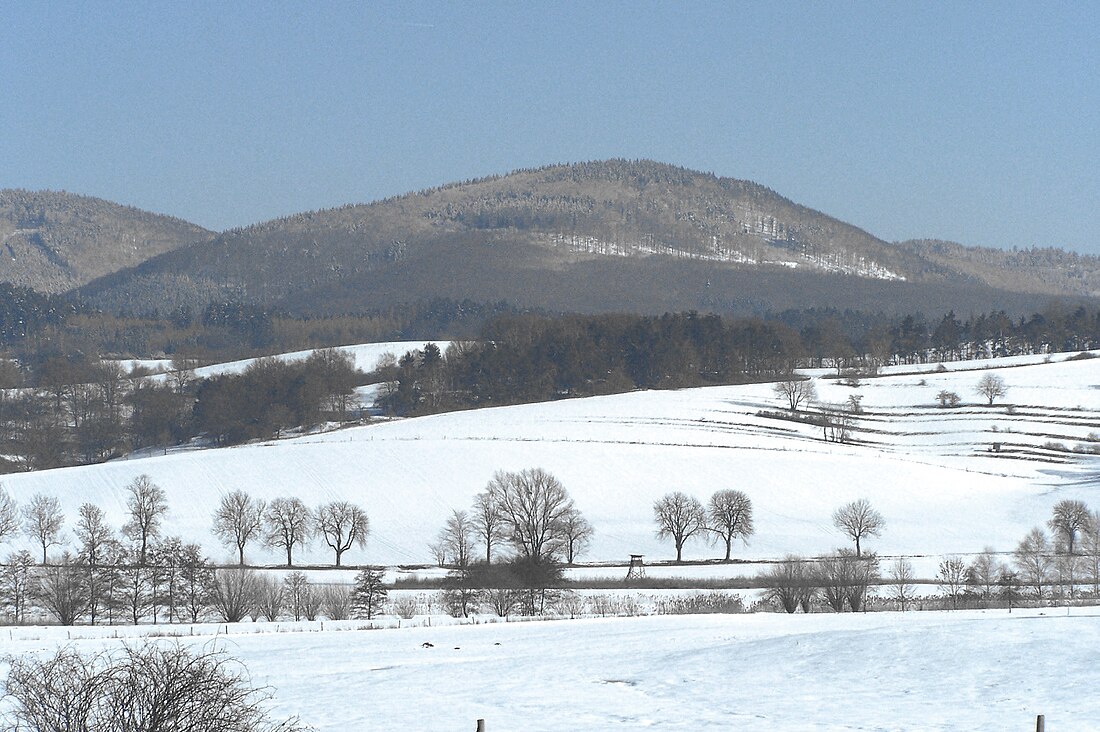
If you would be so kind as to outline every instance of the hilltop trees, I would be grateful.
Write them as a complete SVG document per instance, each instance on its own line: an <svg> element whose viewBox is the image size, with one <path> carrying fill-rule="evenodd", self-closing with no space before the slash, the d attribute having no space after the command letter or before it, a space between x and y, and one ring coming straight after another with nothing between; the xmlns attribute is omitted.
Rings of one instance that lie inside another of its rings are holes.
<svg viewBox="0 0 1100 732"><path fill-rule="evenodd" d="M699 500L680 491L676 491L665 495L654 504L654 519L658 526L657 537L662 539L669 538L673 540L676 551L676 562L682 562L682 548L689 538L706 530L706 513Z"/></svg>
<svg viewBox="0 0 1100 732"><path fill-rule="evenodd" d="M14 534L19 530L20 524L20 520L18 506L5 490L0 485L0 543L4 542L6 538Z"/></svg>
<svg viewBox="0 0 1100 732"><path fill-rule="evenodd" d="M1063 547L1066 554L1073 555L1078 536L1088 531L1091 526L1093 517L1084 501L1067 499L1055 504L1052 510L1052 516L1047 523L1048 527L1053 533L1059 545Z"/></svg>
<svg viewBox="0 0 1100 732"><path fill-rule="evenodd" d="M752 503L747 495L740 491L727 489L718 491L712 495L707 506L707 528L725 544L725 561L730 561L732 541L738 537L745 539L754 532Z"/></svg>
<svg viewBox="0 0 1100 732"><path fill-rule="evenodd" d="M244 550L247 543L258 536L262 529L266 505L263 501L252 499L245 491L236 490L222 497L220 504L214 515L213 533L224 542L237 548L240 566L244 565Z"/></svg>
<svg viewBox="0 0 1100 732"><path fill-rule="evenodd" d="M28 505L23 508L23 524L25 533L39 544L42 549L42 563L47 564L47 551L50 546L61 544L61 529L64 523L64 517L58 499L40 494L35 494Z"/></svg>
<svg viewBox="0 0 1100 732"><path fill-rule="evenodd" d="M314 526L313 518L309 510L299 498L276 498L268 505L264 513L265 543L269 547L285 549L288 567L293 566L293 551L294 547L305 542L312 534Z"/></svg>
<svg viewBox="0 0 1100 732"><path fill-rule="evenodd" d="M817 399L816 388L812 380L794 377L777 382L773 388L777 396L786 402L792 412L797 411L801 405L811 403Z"/></svg>
<svg viewBox="0 0 1100 732"><path fill-rule="evenodd" d="M359 507L347 501L333 501L319 507L314 513L314 527L317 534L335 552L335 566L340 566L342 555L354 545L364 547L369 529L369 522L366 513Z"/></svg>
<svg viewBox="0 0 1100 732"><path fill-rule="evenodd" d="M475 497L471 523L476 536L485 547L485 563L491 563L494 547L508 538L505 531L503 514L491 490L487 489Z"/></svg>
<svg viewBox="0 0 1100 732"><path fill-rule="evenodd" d="M1053 562L1049 541L1041 528L1035 527L1018 545L1014 554L1015 562L1019 570L1021 581L1034 589L1036 597L1041 600L1049 583Z"/></svg>
<svg viewBox="0 0 1100 732"><path fill-rule="evenodd" d="M861 540L869 536L879 536L885 527L885 521L881 514L873 508L867 499L859 499L836 510L833 515L833 522L835 527L850 537L855 542L855 555L858 559L861 555Z"/></svg>
<svg viewBox="0 0 1100 732"><path fill-rule="evenodd" d="M138 542L140 546L138 561L142 566L147 563L149 541L159 536L163 518L168 509L165 493L158 485L154 484L148 475L143 474L136 477L127 487L128 494L127 507L130 519L121 529L126 537Z"/></svg>
<svg viewBox="0 0 1100 732"><path fill-rule="evenodd" d="M504 534L520 556L535 565L554 562L561 551L566 540L563 528L564 519L575 509L572 499L563 485L555 476L540 468L536 468L513 472L497 472L489 483L488 490L500 512Z"/></svg>
<svg viewBox="0 0 1100 732"><path fill-rule="evenodd" d="M988 373L981 377L975 387L975 391L980 395L988 400L988 405L992 405L996 399L1007 395L1007 388L1003 379L999 376Z"/></svg>

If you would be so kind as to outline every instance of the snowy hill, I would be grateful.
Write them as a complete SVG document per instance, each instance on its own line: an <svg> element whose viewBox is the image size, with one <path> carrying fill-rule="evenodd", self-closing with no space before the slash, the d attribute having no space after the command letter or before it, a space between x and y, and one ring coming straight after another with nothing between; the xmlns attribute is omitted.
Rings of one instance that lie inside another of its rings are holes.
<svg viewBox="0 0 1100 732"><path fill-rule="evenodd" d="M82 502L100 504L116 527L123 523L125 487L136 475L147 474L168 493L170 510L165 531L202 543L218 559L231 557L210 534L211 514L221 495L238 488L258 497L298 496L310 505L344 498L364 506L372 523L366 550L349 551L345 562L399 564L430 562L429 544L452 509L466 509L495 471L540 466L559 476L597 532L587 559L612 562L640 552L652 559L672 557L672 546L653 537L652 502L667 492L680 489L705 501L716 489L733 488L747 492L756 507L756 534L734 556L771 559L789 552L819 554L845 544L829 520L834 508L864 496L886 517L886 532L867 546L883 554L932 554L977 552L987 545L1010 551L1031 527L1044 523L1055 500L1078 497L1099 508L1100 457L1080 452L1100 445L1100 358L1073 360L1059 356L954 364L941 373L928 366L863 381L858 388L838 385L832 375L817 374L814 380L822 401L840 403L858 392L864 411L855 421L852 445L823 441L821 427L757 414L782 410L769 384L648 392L481 410L377 423L330 433L224 449L186 452L5 477L4 486L22 503L37 491L60 498L70 526ZM983 406L973 388L988 365L1007 383L1008 395L994 406ZM685 559L715 558L719 550L699 541L686 546ZM957 409L939 409L935 396L942 390L956 391L964 403ZM299 561L331 562L331 555L316 544L297 554ZM253 563L278 563L279 555L254 545L246 554Z"/></svg>

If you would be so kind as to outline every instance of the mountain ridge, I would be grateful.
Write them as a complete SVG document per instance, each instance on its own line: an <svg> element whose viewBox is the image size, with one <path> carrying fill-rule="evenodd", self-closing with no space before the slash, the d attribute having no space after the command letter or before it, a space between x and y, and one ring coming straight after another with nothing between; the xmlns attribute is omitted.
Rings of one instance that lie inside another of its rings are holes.
<svg viewBox="0 0 1100 732"><path fill-rule="evenodd" d="M177 217L153 213L100 198L61 191L33 191L12 188L0 190L0 255L0 280L52 294L60 293L196 240L210 237L214 233Z"/></svg>
<svg viewBox="0 0 1100 732"><path fill-rule="evenodd" d="M246 300L308 316L360 311L439 296L483 302L507 300L521 307L584 312L626 310L648 312L696 309L730 313L770 309L807 306L974 310L1039 308L1052 297L1089 300L1100 296L1100 258L1051 249L1045 266L995 250L924 240L889 243L856 226L797 203L760 184L647 160L614 159L525 169L437 186L375 201L293 214L199 239L113 271L74 290L83 301L103 309L130 312L202 307L212 300Z"/></svg>

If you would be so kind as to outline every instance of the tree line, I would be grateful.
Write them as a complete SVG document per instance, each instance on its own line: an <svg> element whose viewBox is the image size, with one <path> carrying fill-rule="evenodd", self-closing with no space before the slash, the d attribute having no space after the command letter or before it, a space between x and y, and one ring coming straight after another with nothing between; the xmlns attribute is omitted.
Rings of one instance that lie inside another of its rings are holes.
<svg viewBox="0 0 1100 732"><path fill-rule="evenodd" d="M98 462L143 448L168 446L203 437L217 446L279 436L285 430L329 420L346 421L355 417L353 393L364 378L347 353L336 349L320 349L299 363L272 358L257 359L240 373L198 378L194 360L175 359L166 375L152 376L139 367L127 373L117 361L102 361L82 355L47 357L29 367L27 387L0 390L0 443L6 456L1 464L8 473ZM22 385L24 378L11 362L0 362L0 380Z"/></svg>
<svg viewBox="0 0 1100 732"><path fill-rule="evenodd" d="M1100 513L1091 511L1082 500L1064 499L1055 504L1045 527L1036 526L1018 543L1007 562L989 546L969 561L957 555L946 556L939 562L933 582L940 593L934 597L921 592L912 561L900 556L884 567L875 553L860 553L859 539L880 534L885 521L865 500L849 504L833 514L834 524L856 542L856 550L841 549L818 559L789 555L761 577L769 601L784 612L809 612L822 608L838 612L863 610L877 587L883 590L881 600L902 611L915 607L956 609L1041 605L1051 602L1073 602L1090 592L1093 597L1100 597Z"/></svg>
<svg viewBox="0 0 1100 732"><path fill-rule="evenodd" d="M292 598L295 618L313 618L323 605L331 617L348 614L340 609L354 600L354 593L343 599L339 590L313 591L301 573L292 573L283 585L264 578L244 566L246 547L260 544L286 553L286 567L293 567L293 552L314 539L331 549L337 568L347 550L364 546L370 526L363 508L342 499L311 508L295 497L277 498L268 503L236 490L222 497L212 516L212 533L236 554L240 565L235 569L218 568L198 544L165 534L164 525L169 509L165 491L143 474L126 486L127 521L116 531L98 505L81 504L73 531L76 551L69 551L64 533L65 518L57 498L37 494L21 507L0 487L0 543L21 533L41 548L41 562L26 549L9 553L0 569L0 606L19 624L35 609L49 613L61 624L109 622L195 622L215 614L227 622L237 622L247 614L268 610L277 616Z"/></svg>

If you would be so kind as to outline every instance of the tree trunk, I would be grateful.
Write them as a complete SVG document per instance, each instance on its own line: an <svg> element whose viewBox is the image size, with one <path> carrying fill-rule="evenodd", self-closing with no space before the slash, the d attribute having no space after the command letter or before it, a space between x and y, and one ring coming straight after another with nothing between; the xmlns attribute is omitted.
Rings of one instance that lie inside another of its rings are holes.
<svg viewBox="0 0 1100 732"><path fill-rule="evenodd" d="M292 567L292 545L288 544L286 548L287 558L287 568Z"/></svg>
<svg viewBox="0 0 1100 732"><path fill-rule="evenodd" d="M726 549L724 561L729 562L731 558L731 551L732 537L728 535L725 539Z"/></svg>
<svg viewBox="0 0 1100 732"><path fill-rule="evenodd" d="M858 535L855 538L856 548L856 552L857 558L861 558L860 539Z"/></svg>

